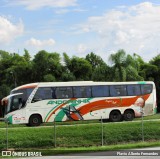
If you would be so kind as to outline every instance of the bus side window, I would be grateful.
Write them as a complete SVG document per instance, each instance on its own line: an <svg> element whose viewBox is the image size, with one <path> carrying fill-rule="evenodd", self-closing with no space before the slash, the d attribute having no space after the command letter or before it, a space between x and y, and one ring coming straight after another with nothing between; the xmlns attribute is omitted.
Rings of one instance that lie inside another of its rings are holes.
<svg viewBox="0 0 160 159"><path fill-rule="evenodd" d="M152 92L153 88L154 87L150 84L143 84L145 85L141 85L141 88L142 94L150 94Z"/></svg>
<svg viewBox="0 0 160 159"><path fill-rule="evenodd" d="M48 99L52 99L52 89L49 87L42 87L38 88L38 89L32 101L35 102L42 100Z"/></svg>
<svg viewBox="0 0 160 159"><path fill-rule="evenodd" d="M134 85L127 85L127 87L128 95L131 96L141 95L140 85L136 85L138 84Z"/></svg>
<svg viewBox="0 0 160 159"><path fill-rule="evenodd" d="M50 88L52 89L52 98L55 99L57 98L56 93L56 88L52 87L54 88Z"/></svg>
<svg viewBox="0 0 160 159"><path fill-rule="evenodd" d="M114 85L110 86L110 95L113 96L126 96L127 95L126 86L124 85Z"/></svg>
<svg viewBox="0 0 160 159"><path fill-rule="evenodd" d="M61 99L72 98L73 97L72 88L73 87L57 87L55 92L57 99Z"/></svg>
<svg viewBox="0 0 160 159"><path fill-rule="evenodd" d="M74 97L79 98L87 98L91 97L91 87L89 86L75 86L74 88L73 86Z"/></svg>
<svg viewBox="0 0 160 159"><path fill-rule="evenodd" d="M104 85L105 86L102 85L100 86L92 86L92 96L95 97L108 97L109 95L109 87Z"/></svg>

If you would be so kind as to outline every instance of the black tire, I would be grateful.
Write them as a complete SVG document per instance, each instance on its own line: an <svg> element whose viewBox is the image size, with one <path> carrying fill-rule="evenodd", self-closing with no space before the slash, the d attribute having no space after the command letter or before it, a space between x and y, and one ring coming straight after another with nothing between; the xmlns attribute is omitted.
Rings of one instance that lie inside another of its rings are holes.
<svg viewBox="0 0 160 159"><path fill-rule="evenodd" d="M29 126L38 126L42 123L42 119L40 115L36 114L34 115L32 115L29 119Z"/></svg>
<svg viewBox="0 0 160 159"><path fill-rule="evenodd" d="M134 119L135 115L133 111L134 110L126 110L124 113L123 117L125 121L132 121Z"/></svg>
<svg viewBox="0 0 160 159"><path fill-rule="evenodd" d="M122 120L122 116L120 112L118 111L113 111L110 113L109 120L112 122L118 122Z"/></svg>

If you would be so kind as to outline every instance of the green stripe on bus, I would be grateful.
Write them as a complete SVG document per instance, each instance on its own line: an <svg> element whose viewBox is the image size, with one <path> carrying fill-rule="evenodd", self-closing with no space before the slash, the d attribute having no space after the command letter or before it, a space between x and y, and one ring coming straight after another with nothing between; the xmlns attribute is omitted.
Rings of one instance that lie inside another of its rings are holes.
<svg viewBox="0 0 160 159"><path fill-rule="evenodd" d="M8 124L13 124L13 115L10 115L7 119L7 121L10 123Z"/></svg>
<svg viewBox="0 0 160 159"><path fill-rule="evenodd" d="M55 120L56 121L62 121L63 117L66 115L63 110L63 109L56 115ZM82 103L76 103L78 104L74 103L69 106L74 106L75 107L79 105L80 104ZM94 98L87 98L88 101L92 100Z"/></svg>
<svg viewBox="0 0 160 159"><path fill-rule="evenodd" d="M49 111L44 120L45 123L46 121L46 120L51 112L57 107L61 104L59 104L57 105Z"/></svg>
<svg viewBox="0 0 160 159"><path fill-rule="evenodd" d="M146 82L145 81L142 81L138 82L138 84L146 84Z"/></svg>

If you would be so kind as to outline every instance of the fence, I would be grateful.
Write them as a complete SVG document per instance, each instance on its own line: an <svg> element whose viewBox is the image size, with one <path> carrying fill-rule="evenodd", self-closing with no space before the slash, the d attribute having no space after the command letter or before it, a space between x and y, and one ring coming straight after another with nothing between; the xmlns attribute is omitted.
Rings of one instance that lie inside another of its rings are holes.
<svg viewBox="0 0 160 159"><path fill-rule="evenodd" d="M50 147L81 147L96 146L113 145L131 142L155 140L160 140L159 133L160 129L159 127L160 121L150 121L144 122L143 115L140 121L130 122L120 122L118 123L104 122L102 117L100 121L85 122L76 122L60 123L56 122L52 123L53 124L49 126L33 127L23 127L8 126L8 124L6 121L6 128L1 128L0 131L1 134L0 139L1 143L0 149L8 149L12 148L19 149L37 147L37 148Z"/></svg>

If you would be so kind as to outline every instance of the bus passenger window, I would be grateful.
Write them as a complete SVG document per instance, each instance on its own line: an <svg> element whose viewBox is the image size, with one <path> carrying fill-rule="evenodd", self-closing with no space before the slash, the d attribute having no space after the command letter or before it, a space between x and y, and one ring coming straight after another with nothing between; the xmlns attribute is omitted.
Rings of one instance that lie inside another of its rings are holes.
<svg viewBox="0 0 160 159"><path fill-rule="evenodd" d="M110 87L106 86L101 85L103 86L92 86L92 96L95 97L105 97L109 96L109 88Z"/></svg>
<svg viewBox="0 0 160 159"><path fill-rule="evenodd" d="M56 88L56 91L55 91L57 99L63 99L72 98L73 97L72 88L70 87L60 87Z"/></svg>
<svg viewBox="0 0 160 159"><path fill-rule="evenodd" d="M56 95L56 88L53 87L52 90L52 99L56 99L57 98Z"/></svg>
<svg viewBox="0 0 160 159"><path fill-rule="evenodd" d="M138 84L134 85L127 85L127 87L128 95L131 96L141 95L140 85L136 85Z"/></svg>
<svg viewBox="0 0 160 159"><path fill-rule="evenodd" d="M141 88L142 94L150 94L152 92L153 86L150 84L144 84L146 85L141 85Z"/></svg>
<svg viewBox="0 0 160 159"><path fill-rule="evenodd" d="M42 87L38 88L38 89L33 99L33 103L34 102L47 99L52 99L52 89L49 87Z"/></svg>
<svg viewBox="0 0 160 159"><path fill-rule="evenodd" d="M127 95L126 86L124 85L114 85L110 86L110 92L111 96L126 96Z"/></svg>
<svg viewBox="0 0 160 159"><path fill-rule="evenodd" d="M91 97L91 87L89 86L75 86L77 87L73 87L74 97L79 98L87 98Z"/></svg>

